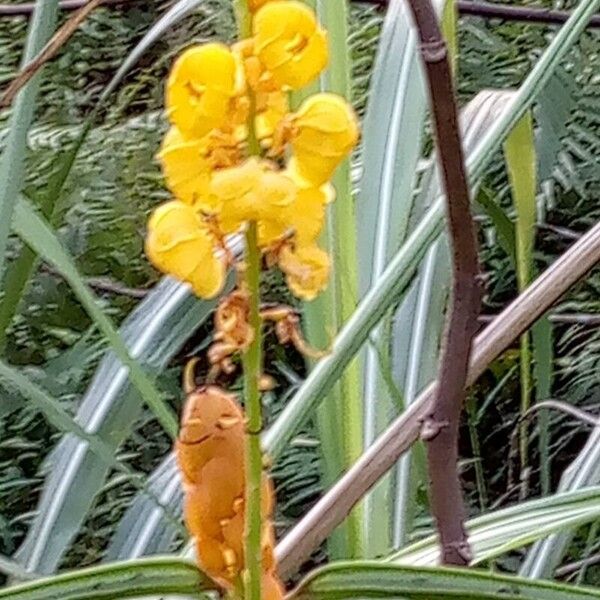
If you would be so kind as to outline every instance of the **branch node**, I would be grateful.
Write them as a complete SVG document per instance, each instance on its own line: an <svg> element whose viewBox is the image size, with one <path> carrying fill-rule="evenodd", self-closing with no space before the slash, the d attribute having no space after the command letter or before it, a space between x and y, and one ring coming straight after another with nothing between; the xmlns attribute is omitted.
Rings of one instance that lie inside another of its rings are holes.
<svg viewBox="0 0 600 600"><path fill-rule="evenodd" d="M461 541L452 541L443 544L443 557L454 556L458 556L465 565L469 565L473 559L473 555L468 541L466 539ZM457 561L452 561L452 564L456 564Z"/></svg>
<svg viewBox="0 0 600 600"><path fill-rule="evenodd" d="M424 418L421 424L420 434L420 438L422 441L429 442L436 438L443 429L448 427L449 423L447 420L443 421L439 421L431 416Z"/></svg>
<svg viewBox="0 0 600 600"><path fill-rule="evenodd" d="M421 43L421 53L423 60L427 63L435 63L445 61L448 53L445 41L442 39L440 40L436 40L424 42Z"/></svg>

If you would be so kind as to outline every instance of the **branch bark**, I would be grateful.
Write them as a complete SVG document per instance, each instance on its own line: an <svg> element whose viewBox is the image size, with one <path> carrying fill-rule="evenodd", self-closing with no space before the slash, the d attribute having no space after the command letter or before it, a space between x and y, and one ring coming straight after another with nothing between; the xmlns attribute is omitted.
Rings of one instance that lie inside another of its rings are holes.
<svg viewBox="0 0 600 600"><path fill-rule="evenodd" d="M544 24L561 24L566 22L571 15L569 11L553 10L540 7L527 7L507 5L498 3L472 0L457 0L457 8L460 14L490 18L496 18L509 21ZM357 0L361 2L386 8L391 0ZM600 28L600 14L591 18L588 24L588 28Z"/></svg>
<svg viewBox="0 0 600 600"><path fill-rule="evenodd" d="M346 473L319 501L277 546L276 553L280 574L285 577L291 574L332 532L362 498L397 461L419 437L421 422L430 409L437 385L435 381L423 391L407 411L398 417L378 438ZM492 362L555 304L569 289L586 275L600 260L600 221L545 271L476 337L467 378L467 385L473 384Z"/></svg>
<svg viewBox="0 0 600 600"><path fill-rule="evenodd" d="M0 16L29 16L35 9L35 2L24 2L26 3L4 4L0 4ZM59 4L59 9L67 11L78 10L88 4L90 0L62 0ZM111 5L126 4L132 0L104 0L104 4Z"/></svg>
<svg viewBox="0 0 600 600"><path fill-rule="evenodd" d="M447 47L430 0L407 0L410 7L420 40L419 50L425 66L435 132L437 156L441 172L446 201L448 227L452 251L452 292L440 362L438 387L433 405L423 421L421 437L426 443L430 484L429 488L431 508L438 529L442 564L466 566L472 557L464 524L465 510L458 470L458 443L460 419L465 391L468 365L473 337L476 332L481 300L476 232L470 210L470 196L458 123L458 114Z"/></svg>

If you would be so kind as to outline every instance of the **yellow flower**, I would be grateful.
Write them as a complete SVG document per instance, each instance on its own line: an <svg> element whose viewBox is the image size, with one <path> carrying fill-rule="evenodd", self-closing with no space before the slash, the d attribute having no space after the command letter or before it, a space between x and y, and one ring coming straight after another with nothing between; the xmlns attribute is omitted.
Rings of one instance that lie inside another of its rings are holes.
<svg viewBox="0 0 600 600"><path fill-rule="evenodd" d="M174 125L166 134L160 151L157 156L161 164L167 185L176 198L206 212L214 212L214 207L210 202L210 180L213 171L235 165L240 159L240 151L239 140L237 136L216 130L202 138L186 138Z"/></svg>
<svg viewBox="0 0 600 600"><path fill-rule="evenodd" d="M158 207L153 213L148 223L148 231L145 247L147 256L157 269L182 281L190 283L195 293L202 298L210 298L216 295L222 288L225 276L225 262L216 256L212 239L208 231L192 207L180 201L170 201Z"/></svg>
<svg viewBox="0 0 600 600"><path fill-rule="evenodd" d="M166 94L166 102L169 119L185 134L202 137L213 129L222 127L228 123L232 99L240 87L238 65L231 51L224 44L210 43L189 48L177 59L169 77Z"/></svg>
<svg viewBox="0 0 600 600"><path fill-rule="evenodd" d="M328 59L328 47L326 34L318 25L314 12L298 0L279 0L265 4L256 14L253 21L254 49L257 56L279 86L288 86L293 89L300 89L315 79L326 66Z"/></svg>
<svg viewBox="0 0 600 600"><path fill-rule="evenodd" d="M301 106L296 114L292 116L291 141L293 152L292 165L301 176L315 185L321 185L330 179L338 165L348 156L358 139L358 126L354 112L342 97L328 93L320 93L309 97Z"/></svg>
<svg viewBox="0 0 600 600"><path fill-rule="evenodd" d="M281 250L279 258L279 266L286 275L286 279L288 286L294 295L308 301L313 300L327 285L330 268L330 261L327 253L315 245L294 248L285 247Z"/></svg>
<svg viewBox="0 0 600 600"><path fill-rule="evenodd" d="M294 234L294 243L296 247L313 245L321 233L325 219L326 205L335 199L335 190L331 184L326 184L316 188L301 178L292 170L288 169L285 173L296 185L297 190L294 201L285 210L285 214L281 216L285 223L285 229Z"/></svg>
<svg viewBox="0 0 600 600"><path fill-rule="evenodd" d="M240 166L222 170L214 174L211 185L214 205L218 206L219 220L220 227L224 233L232 233L236 231L245 223L249 221L257 221L259 228L280 222L283 209L294 201L296 187L292 180L283 174L270 170L268 163L254 158L250 158Z"/></svg>

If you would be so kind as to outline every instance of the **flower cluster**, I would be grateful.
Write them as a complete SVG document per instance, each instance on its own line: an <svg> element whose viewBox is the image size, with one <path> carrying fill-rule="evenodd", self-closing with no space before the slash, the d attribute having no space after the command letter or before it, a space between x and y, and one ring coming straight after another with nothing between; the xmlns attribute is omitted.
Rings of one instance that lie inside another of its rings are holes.
<svg viewBox="0 0 600 600"><path fill-rule="evenodd" d="M349 155L359 136L354 112L341 97L326 93L313 94L293 113L288 104L289 91L298 90L315 80L328 63L327 36L308 7L296 0L249 0L252 17L252 36L230 47L215 42L189 48L176 60L168 81L166 95L167 114L171 125L158 156L169 188L175 198L159 207L149 220L146 252L156 268L190 284L198 296L208 298L218 294L224 283L226 269L233 260L225 248L225 238L255 222L258 233L258 246L282 268L292 293L310 301L326 286L330 268L328 255L316 244L324 225L327 204L334 199L334 190L329 182L336 168Z"/></svg>
<svg viewBox="0 0 600 600"><path fill-rule="evenodd" d="M234 396L215 386L208 386L189 391L182 419L181 430L176 445L176 454L182 476L185 495L184 506L185 520L190 533L195 537L198 560L203 570L224 589L231 590L239 583L244 568L245 476L245 438L244 415ZM276 573L274 555L274 535L272 522L273 504L273 486L267 475L263 473L262 488L262 508L263 526L261 543L262 569L261 596L266 600L281 600L285 594Z"/></svg>

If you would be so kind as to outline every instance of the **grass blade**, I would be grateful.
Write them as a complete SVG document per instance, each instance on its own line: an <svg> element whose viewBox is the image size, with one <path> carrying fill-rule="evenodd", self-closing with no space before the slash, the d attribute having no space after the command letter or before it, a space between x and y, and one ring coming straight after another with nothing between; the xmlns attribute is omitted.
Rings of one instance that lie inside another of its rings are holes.
<svg viewBox="0 0 600 600"><path fill-rule="evenodd" d="M508 508L490 512L470 520L466 524L474 555L473 564L477 565L510 551L519 549L555 532L584 523L588 523L598 519L600 512L600 488L596 487L581 491L560 493L550 497L523 502ZM408 565L433 566L439 563L439 552L435 535L431 535L419 541L404 547L385 560Z"/></svg>
<svg viewBox="0 0 600 600"><path fill-rule="evenodd" d="M333 259L333 270L331 282L323 303L316 303L314 309L307 314L309 329L321 329L319 346L326 347L330 340L323 339L323 332L328 330L338 331L355 310L357 302L356 243L356 229L355 210L350 169L350 159L346 159L337 169L332 182L336 190L336 201L329 206L326 240L328 250ZM326 464L326 483L330 484L361 454L363 445L362 422L362 405L359 389L358 363L350 364L341 378L331 406L324 405L318 414L318 425L321 439L325 440L335 429L336 433L323 448L323 459ZM351 61L348 43L349 33L349 13L348 0L317 0L317 12L323 27L328 31L330 50L330 59L328 67L321 79L320 88L340 95L351 101ZM344 527L330 546L332 557L359 557L364 555L364 533L361 527L362 507L357 507L351 514ZM320 312L325 303L327 313ZM336 443L337 449L332 449L332 442Z"/></svg>
<svg viewBox="0 0 600 600"><path fill-rule="evenodd" d="M27 135L33 119L36 101L42 74L38 73L19 94L16 100L9 124L9 133L5 148L0 161L0 179L3 183L0 193L0 280L3 280L8 238L14 210L24 182ZM32 60L44 46L54 31L58 7L58 0L37 0L31 22L22 63L25 64Z"/></svg>
<svg viewBox="0 0 600 600"><path fill-rule="evenodd" d="M407 7L404 2L395 2L390 5L384 21L365 120L362 159L362 174L357 209L360 290L362 297L382 273L394 252L398 250L408 233L410 216L413 209L417 162L421 155L427 100L415 33ZM389 328L381 324L371 334L371 344L365 349L362 382L364 410L364 444L368 447L386 424L391 414L397 413L398 407L392 393L384 383L380 358L389 359ZM390 548L390 521L391 515L390 480L383 480L365 499L364 535L367 542L367 557L379 556ZM440 14L444 2L437 2Z"/></svg>
<svg viewBox="0 0 600 600"><path fill-rule="evenodd" d="M569 466L562 475L558 490L563 493L572 492L597 484L600 480L600 427L596 427L590 435L584 447L576 458ZM554 534L535 544L528 553L520 571L521 575L531 578L550 577L567 550L573 536L573 531ZM574 522L573 528L579 524Z"/></svg>
<svg viewBox="0 0 600 600"><path fill-rule="evenodd" d="M171 593L179 596L184 595L194 598L209 598L204 592L215 590L214 583L199 571L195 565L181 559L161 558L119 563L85 569L0 590L0 600L46 600L50 599L71 600L120 600L124 598L137 598L147 595L158 595L164 593Z"/></svg>
<svg viewBox="0 0 600 600"><path fill-rule="evenodd" d="M171 546L179 531L177 527L165 517L164 511L160 510L155 503L150 503L146 495L138 494L120 521L105 555L105 561L111 561L137 558L144 556L166 552ZM179 471L174 454L170 453L148 479L148 486L155 496L159 498L161 504L181 515L183 495Z"/></svg>
<svg viewBox="0 0 600 600"><path fill-rule="evenodd" d="M28 570L50 573L56 569L71 540L77 532L108 473L108 467L92 453L86 444L68 436L63 438L53 453L54 467L45 483L43 492L25 542L18 551L18 558ZM146 369L157 373L161 372L194 332L212 313L214 302L198 301L185 286L166 277L132 313L121 328L121 334L130 352ZM83 429L104 439L113 452L131 433L140 414L142 403L139 393L131 384L128 371L115 354L110 351L103 359L81 403L76 419ZM149 483L150 493L161 498L160 503L176 513L175 507L162 499L164 490L155 488ZM149 507L150 512L157 507L154 502ZM171 525L164 515L165 527Z"/></svg>
<svg viewBox="0 0 600 600"><path fill-rule="evenodd" d="M545 582L533 582L517 577L463 569L402 567L393 567L374 562L352 562L334 563L310 575L290 597L294 600L331 600L382 598L413 600L441 600L461 598L470 598L480 600L493 600L510 597L517 597L522 600L571 600L600 598L600 590L593 588L584 588Z"/></svg>
<svg viewBox="0 0 600 600"><path fill-rule="evenodd" d="M177 431L177 420L152 382L136 361L132 358L119 333L97 303L95 296L78 271L74 263L49 227L35 212L29 203L21 198L15 209L14 228L18 235L42 258L57 269L66 279L100 330L108 340L117 356L129 370L131 379L145 401L168 433L175 439Z"/></svg>
<svg viewBox="0 0 600 600"><path fill-rule="evenodd" d="M516 240L516 265L518 289L520 293L530 284L534 271L533 255L535 235L536 213L536 157L534 137L532 111L530 110L519 121L509 135L504 145L504 152L516 215L515 234ZM520 341L520 369L521 399L520 414L524 416L531 404L531 394L532 388L530 334L525 332ZM520 431L520 455L522 472L528 465L528 424L522 423Z"/></svg>

